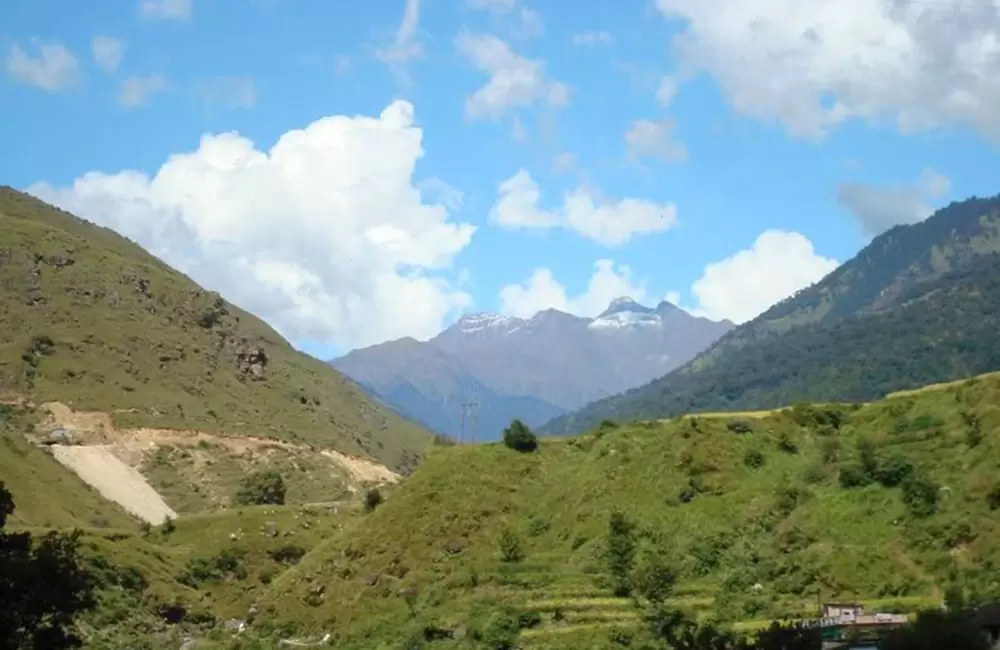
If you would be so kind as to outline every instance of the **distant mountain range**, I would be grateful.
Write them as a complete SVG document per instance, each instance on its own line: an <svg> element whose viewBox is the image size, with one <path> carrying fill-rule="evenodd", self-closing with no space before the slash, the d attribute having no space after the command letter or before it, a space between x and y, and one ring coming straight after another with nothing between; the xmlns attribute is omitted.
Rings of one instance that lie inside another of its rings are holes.
<svg viewBox="0 0 1000 650"><path fill-rule="evenodd" d="M918 224L897 226L880 235L854 257L814 285L776 305L757 318L730 331L691 362L646 385L591 404L574 413L561 416L541 428L546 434L582 431L607 419L624 420L668 417L690 412L773 408L799 401L856 401L873 399L892 391L961 378L1000 369L1000 204L1000 197L974 198L950 205Z"/></svg>
<svg viewBox="0 0 1000 650"><path fill-rule="evenodd" d="M665 301L654 308L644 306L627 297L615 299L597 318L583 318L549 308L526 320L484 313L465 316L427 343L405 338L354 351L330 363L405 415L437 431L457 437L462 433L463 404L476 402L476 439L494 439L515 416L533 426L599 399L642 385L685 363L732 328L734 323L696 317Z"/></svg>

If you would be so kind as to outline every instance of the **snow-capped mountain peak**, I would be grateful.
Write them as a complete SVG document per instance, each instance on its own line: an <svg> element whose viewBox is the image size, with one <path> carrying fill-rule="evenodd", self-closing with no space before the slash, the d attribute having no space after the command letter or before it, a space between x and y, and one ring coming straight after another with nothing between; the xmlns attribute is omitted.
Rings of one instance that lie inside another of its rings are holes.
<svg viewBox="0 0 1000 650"><path fill-rule="evenodd" d="M660 317L655 310L644 306L634 301L631 297L624 296L615 299L609 304L608 308L590 323L589 327L593 329L616 329L639 326L657 326L661 324Z"/></svg>

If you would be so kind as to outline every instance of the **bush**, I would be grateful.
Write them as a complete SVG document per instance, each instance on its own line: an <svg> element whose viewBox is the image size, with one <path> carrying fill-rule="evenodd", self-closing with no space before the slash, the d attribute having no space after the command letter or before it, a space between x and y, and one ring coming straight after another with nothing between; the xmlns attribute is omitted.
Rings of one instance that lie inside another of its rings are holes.
<svg viewBox="0 0 1000 650"><path fill-rule="evenodd" d="M293 545L289 545L273 550L267 552L273 561L284 564L297 564L306 553L305 549L301 547Z"/></svg>
<svg viewBox="0 0 1000 650"><path fill-rule="evenodd" d="M820 443L820 451L821 459L824 464L830 464L835 462L839 459L840 444L838 440L833 438L822 439Z"/></svg>
<svg viewBox="0 0 1000 650"><path fill-rule="evenodd" d="M640 594L656 606L663 603L672 591L677 579L677 575L660 553L648 549L639 556L632 578L632 583Z"/></svg>
<svg viewBox="0 0 1000 650"><path fill-rule="evenodd" d="M612 588L615 596L620 597L628 596L632 590L632 570L634 561L636 544L632 525L621 512L613 511L609 518L605 559L612 583Z"/></svg>
<svg viewBox="0 0 1000 650"><path fill-rule="evenodd" d="M986 498L988 506L992 510L1000 509L1000 482L991 489Z"/></svg>
<svg viewBox="0 0 1000 650"><path fill-rule="evenodd" d="M878 482L887 487L894 487L899 485L913 472L913 467L909 460L899 456L892 456L878 467L875 472L875 477Z"/></svg>
<svg viewBox="0 0 1000 650"><path fill-rule="evenodd" d="M380 491L376 488L371 488L366 491L364 499L364 508L366 512L373 512L384 500Z"/></svg>
<svg viewBox="0 0 1000 650"><path fill-rule="evenodd" d="M936 512L938 504L938 486L927 477L911 474L902 484L903 501L910 513L917 517L926 517Z"/></svg>
<svg viewBox="0 0 1000 650"><path fill-rule="evenodd" d="M734 420L727 422L727 429L732 432L738 434L747 434L752 432L753 430L749 422L742 420Z"/></svg>
<svg viewBox="0 0 1000 650"><path fill-rule="evenodd" d="M511 423L503 432L503 442L507 447L519 452L526 453L535 451L538 446L537 436L522 422L518 419L514 419Z"/></svg>
<svg viewBox="0 0 1000 650"><path fill-rule="evenodd" d="M504 529L501 534L498 543L501 557L504 562L513 563L519 562L524 558L524 554L519 537L509 529Z"/></svg>
<svg viewBox="0 0 1000 650"><path fill-rule="evenodd" d="M778 436L778 448L782 451L789 454L796 454L798 451L798 445L792 436L786 431L781 431Z"/></svg>
<svg viewBox="0 0 1000 650"><path fill-rule="evenodd" d="M542 617L539 611L532 610L521 612L518 617L518 627L521 629L528 629L541 625Z"/></svg>
<svg viewBox="0 0 1000 650"><path fill-rule="evenodd" d="M962 412L961 416L966 427L965 438L967 446L974 448L980 444L983 438L980 419L978 415Z"/></svg>
<svg viewBox="0 0 1000 650"><path fill-rule="evenodd" d="M743 461L746 466L755 469L762 467L765 463L765 456L759 449L750 449L744 454Z"/></svg>
<svg viewBox="0 0 1000 650"><path fill-rule="evenodd" d="M244 478L234 498L234 502L238 505L263 505L267 504L278 505L284 505L286 489L282 476L276 470L263 470L251 474Z"/></svg>
<svg viewBox="0 0 1000 650"><path fill-rule="evenodd" d="M517 620L511 615L505 612L493 612L482 632L480 639L483 647L489 650L513 650L516 646L519 629Z"/></svg>
<svg viewBox="0 0 1000 650"><path fill-rule="evenodd" d="M871 482L870 478L859 463L850 463L841 468L839 474L839 482L842 488L849 489L867 486Z"/></svg>

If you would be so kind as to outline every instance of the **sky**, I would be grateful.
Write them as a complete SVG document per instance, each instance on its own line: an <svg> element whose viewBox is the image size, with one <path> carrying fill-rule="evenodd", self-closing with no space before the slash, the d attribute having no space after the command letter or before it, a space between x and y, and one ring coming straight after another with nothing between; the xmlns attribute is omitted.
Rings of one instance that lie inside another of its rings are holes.
<svg viewBox="0 0 1000 650"><path fill-rule="evenodd" d="M59 0L4 0L0 5L0 183L17 187L134 240L202 285L266 320L296 346L322 358L403 336L428 339L466 313L487 311L525 318L547 307L594 317L615 297L627 295L652 306L664 298L700 316L744 322L848 260L876 235L897 224L918 222L953 200L997 194L1000 184L1000 0L431 0L108 0L88 3Z"/></svg>

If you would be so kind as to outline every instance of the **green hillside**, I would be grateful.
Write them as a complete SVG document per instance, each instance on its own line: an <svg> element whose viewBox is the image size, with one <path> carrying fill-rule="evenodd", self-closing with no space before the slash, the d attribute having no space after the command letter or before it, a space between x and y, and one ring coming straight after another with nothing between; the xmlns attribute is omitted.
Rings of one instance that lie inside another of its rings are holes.
<svg viewBox="0 0 1000 650"><path fill-rule="evenodd" d="M405 647L477 647L469 640L486 633L497 611L526 616L520 643L529 648L604 648L615 630L642 632L642 609L630 598L614 597L604 553L610 513L618 508L635 528L638 576L658 559L679 578L669 601L693 612L750 627L773 617L813 614L818 600L862 599L877 608L906 611L941 602L943 589L957 584L975 599L1000 595L994 567L1000 560L1000 527L994 510L1000 506L1000 377L988 376L865 405L802 406L768 415L687 417L602 429L595 434L570 439L545 439L536 453L518 453L499 444L436 449L383 506L325 541L294 568L277 578L262 601L261 620L284 623L301 634L331 632L342 648L393 648L410 636L440 638ZM502 559L504 530L514 534L524 555L518 562Z"/></svg>
<svg viewBox="0 0 1000 650"><path fill-rule="evenodd" d="M624 394L599 401L547 423L542 430L547 433L565 433L585 430L607 419L619 420L658 418L691 412L774 408L803 400L872 400L895 390L970 376L1000 368L1000 344L994 334L1000 321L1000 197L955 202L919 224L898 226L875 238L864 250L816 284L777 305L755 319L734 329L693 361L658 380Z"/></svg>
<svg viewBox="0 0 1000 650"><path fill-rule="evenodd" d="M60 401L79 409L112 412L117 427L192 429L230 435L250 435L335 448L341 452L373 458L396 470L411 470L430 438L426 431L372 400L360 387L325 364L298 352L262 321L202 289L128 240L9 188L0 188L0 363L0 388L41 402Z"/></svg>

